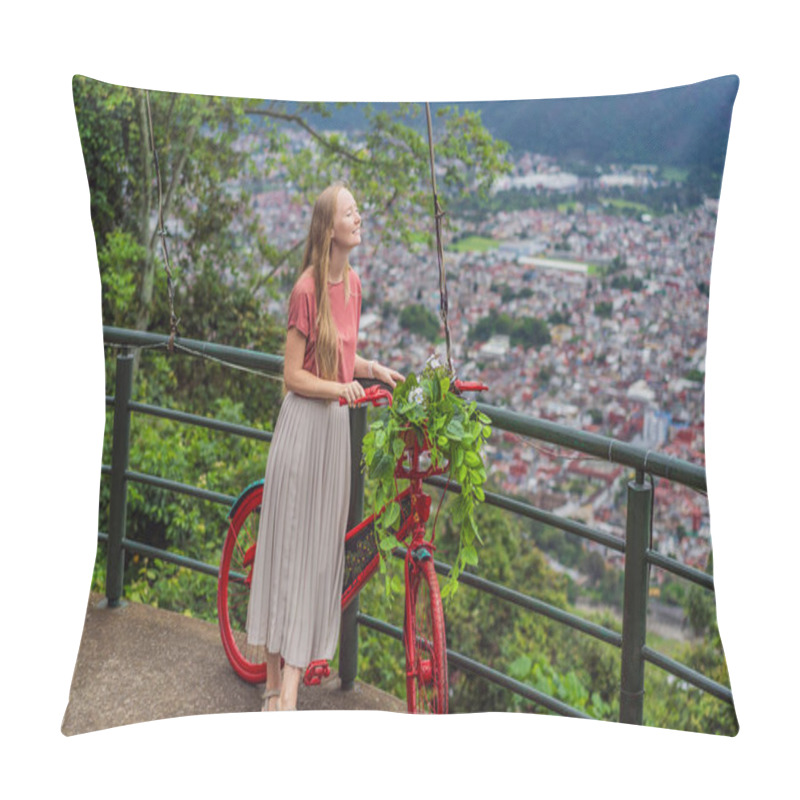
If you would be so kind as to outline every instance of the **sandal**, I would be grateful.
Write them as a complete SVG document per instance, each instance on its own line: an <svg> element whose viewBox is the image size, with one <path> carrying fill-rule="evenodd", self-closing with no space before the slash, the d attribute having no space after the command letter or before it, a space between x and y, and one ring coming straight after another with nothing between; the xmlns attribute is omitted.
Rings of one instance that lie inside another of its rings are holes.
<svg viewBox="0 0 800 800"><path fill-rule="evenodd" d="M266 689L262 695L263 701L261 711L264 712L269 711L269 700L274 697L280 697L280 689ZM278 710L280 710L280 700L278 700Z"/></svg>

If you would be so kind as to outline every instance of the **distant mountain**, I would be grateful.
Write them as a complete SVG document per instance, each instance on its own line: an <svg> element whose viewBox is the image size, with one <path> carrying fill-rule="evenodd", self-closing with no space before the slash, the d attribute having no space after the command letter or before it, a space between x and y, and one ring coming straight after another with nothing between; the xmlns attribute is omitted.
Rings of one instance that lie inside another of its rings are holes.
<svg viewBox="0 0 800 800"><path fill-rule="evenodd" d="M740 82L736 76L728 76L691 85L635 94L578 98L478 103L470 106L480 110L485 125L494 136L508 142L515 151L527 150L564 158L577 158L593 163L624 162L692 167L702 165L721 173L727 146L731 109Z"/></svg>
<svg viewBox="0 0 800 800"><path fill-rule="evenodd" d="M515 152L529 151L569 160L581 160L594 164L619 163L645 163L663 166L700 167L721 174L726 152L732 105L740 82L737 76L726 76L690 85L634 94L558 99L474 102L458 103L459 107L480 111L485 126L495 137L507 141ZM321 128L353 130L363 127L364 117L359 105L336 110L331 118L314 120ZM375 108L393 109L396 104L374 103ZM449 103L433 103L433 111ZM424 129L424 116L419 124Z"/></svg>

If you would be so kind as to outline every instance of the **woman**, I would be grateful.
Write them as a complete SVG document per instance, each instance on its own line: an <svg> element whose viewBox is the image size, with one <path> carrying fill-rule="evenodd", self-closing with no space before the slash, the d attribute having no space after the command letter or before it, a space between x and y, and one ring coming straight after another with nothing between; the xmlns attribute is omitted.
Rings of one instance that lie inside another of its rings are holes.
<svg viewBox="0 0 800 800"><path fill-rule="evenodd" d="M350 489L349 411L338 402L342 397L350 406L365 393L355 378L375 378L393 387L404 378L393 370L357 356L356 348L361 306L361 283L348 261L349 252L361 242L361 219L353 196L340 182L324 190L315 203L300 276L290 297L284 371L287 392L278 417L268 460L248 612L247 633L249 644L266 646L267 680L262 710L295 710L300 679L310 661L333 658L338 641L344 560L344 545ZM281 656L285 663L282 677L280 666Z"/></svg>

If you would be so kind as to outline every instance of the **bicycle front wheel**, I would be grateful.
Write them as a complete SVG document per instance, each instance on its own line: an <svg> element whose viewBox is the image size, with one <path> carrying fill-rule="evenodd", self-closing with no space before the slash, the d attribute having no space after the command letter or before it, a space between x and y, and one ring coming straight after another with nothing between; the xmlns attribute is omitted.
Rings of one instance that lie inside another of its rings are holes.
<svg viewBox="0 0 800 800"><path fill-rule="evenodd" d="M263 683L266 679L265 648L246 644L246 622L253 562L255 553L263 491L263 481L259 481L247 489L237 501L229 518L229 527L221 557L217 596L218 613L221 637L226 654L236 673L249 683Z"/></svg>
<svg viewBox="0 0 800 800"><path fill-rule="evenodd" d="M406 657L407 689L407 703L409 713L421 713L444 714L448 713L448 680L444 617L439 586L432 559L428 557L421 560L409 558L406 579L407 596L404 637Z"/></svg>

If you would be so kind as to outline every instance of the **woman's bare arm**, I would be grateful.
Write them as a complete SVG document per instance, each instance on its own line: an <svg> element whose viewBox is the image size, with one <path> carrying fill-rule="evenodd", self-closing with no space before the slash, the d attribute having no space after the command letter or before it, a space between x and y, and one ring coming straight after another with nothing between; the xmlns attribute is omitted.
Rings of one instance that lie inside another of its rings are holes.
<svg viewBox="0 0 800 800"><path fill-rule="evenodd" d="M284 362L284 380L288 390L305 397L333 401L343 397L350 403L356 400L364 394L363 387L355 381L346 384L323 379L303 368L306 343L306 339L297 328L292 327L288 330L287 335Z"/></svg>

